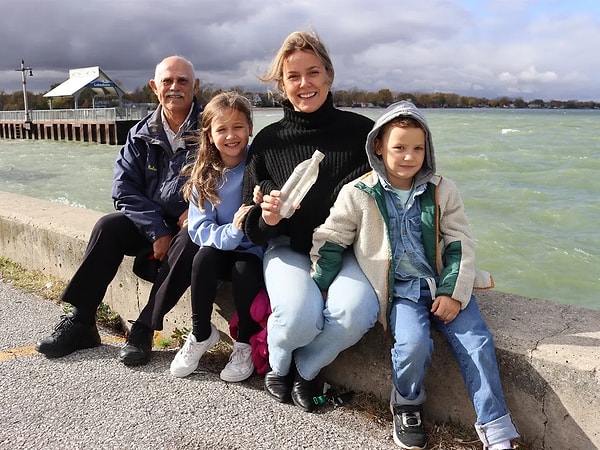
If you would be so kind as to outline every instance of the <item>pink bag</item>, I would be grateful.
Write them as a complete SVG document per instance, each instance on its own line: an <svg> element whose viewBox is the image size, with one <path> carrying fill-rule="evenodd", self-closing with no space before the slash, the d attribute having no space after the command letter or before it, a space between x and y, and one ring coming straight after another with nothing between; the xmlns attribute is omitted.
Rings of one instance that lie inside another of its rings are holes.
<svg viewBox="0 0 600 450"><path fill-rule="evenodd" d="M267 319L271 313L271 309L269 299L265 289L261 288L253 301L250 310L250 314L252 318L262 329L250 337L250 341L252 356L252 360L255 366L257 374L264 375L268 369L267 323ZM239 320L237 311L235 311L229 324L230 334L233 339L237 339L238 333L238 324Z"/></svg>

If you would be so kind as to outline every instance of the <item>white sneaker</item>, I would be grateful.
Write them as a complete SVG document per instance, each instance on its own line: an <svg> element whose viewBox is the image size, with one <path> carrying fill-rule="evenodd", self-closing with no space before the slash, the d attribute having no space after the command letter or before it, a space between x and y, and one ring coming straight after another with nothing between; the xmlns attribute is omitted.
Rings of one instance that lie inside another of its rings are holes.
<svg viewBox="0 0 600 450"><path fill-rule="evenodd" d="M220 373L220 378L227 382L240 382L250 377L254 371L254 365L252 361L251 347L250 344L234 342L232 352L228 363Z"/></svg>
<svg viewBox="0 0 600 450"><path fill-rule="evenodd" d="M220 340L220 334L216 327L211 322L211 334L207 339L201 342L198 342L192 332L190 332L183 347L178 351L170 366L171 375L178 377L186 377L195 371L198 366L199 361L205 352L216 345Z"/></svg>

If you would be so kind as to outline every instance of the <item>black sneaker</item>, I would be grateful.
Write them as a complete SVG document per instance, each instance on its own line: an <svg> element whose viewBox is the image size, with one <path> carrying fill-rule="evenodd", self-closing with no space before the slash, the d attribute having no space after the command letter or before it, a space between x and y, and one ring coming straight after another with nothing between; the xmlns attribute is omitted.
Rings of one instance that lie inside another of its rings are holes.
<svg viewBox="0 0 600 450"><path fill-rule="evenodd" d="M61 321L56 325L52 334L48 337L41 340L36 343L36 351L43 354L48 357L55 358L65 356L77 350L96 347L102 343L95 323L89 324L77 321L72 313L61 316Z"/></svg>
<svg viewBox="0 0 600 450"><path fill-rule="evenodd" d="M118 359L124 364L130 366L146 365L150 360L153 341L154 330L150 328L138 321L130 321L132 326L126 341L119 353Z"/></svg>
<svg viewBox="0 0 600 450"><path fill-rule="evenodd" d="M424 450L427 444L427 435L424 429L422 421L422 409L420 405L391 405L391 409L393 414L393 437L396 444L403 449L412 450Z"/></svg>

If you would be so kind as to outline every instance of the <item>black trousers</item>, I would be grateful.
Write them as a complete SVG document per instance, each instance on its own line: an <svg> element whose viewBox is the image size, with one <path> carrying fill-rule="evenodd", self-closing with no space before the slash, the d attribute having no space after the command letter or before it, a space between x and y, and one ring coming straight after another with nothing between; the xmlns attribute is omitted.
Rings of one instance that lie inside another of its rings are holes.
<svg viewBox="0 0 600 450"><path fill-rule="evenodd" d="M138 230L134 223L119 211L102 217L93 228L83 260L62 295L62 300L75 306L81 317L91 321L95 320L96 311L103 299L109 284L114 278L125 255L134 256L143 251L152 249L152 245L145 235ZM166 257L162 264L156 280L153 284L148 301L137 320L147 326L156 330L162 330L164 317L175 305L190 285L192 261L199 247L189 239L187 227L183 227L174 237Z"/></svg>
<svg viewBox="0 0 600 450"><path fill-rule="evenodd" d="M201 247L193 259L191 289L193 333L199 342L207 339L211 331L210 325L213 305L217 292L219 281L231 281L233 301L239 317L238 333L237 342L249 343L249 338L261 328L251 319L250 310L253 301L263 284L263 272L261 259L254 254L232 251L226 251L208 247Z"/></svg>

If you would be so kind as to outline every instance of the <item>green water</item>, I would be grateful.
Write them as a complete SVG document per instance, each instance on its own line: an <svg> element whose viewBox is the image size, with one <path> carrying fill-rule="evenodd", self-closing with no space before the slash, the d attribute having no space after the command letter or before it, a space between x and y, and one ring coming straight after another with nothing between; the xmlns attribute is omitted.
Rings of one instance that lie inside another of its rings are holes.
<svg viewBox="0 0 600 450"><path fill-rule="evenodd" d="M424 109L433 132L438 173L454 180L460 188L477 244L477 265L494 275L497 290L564 303L600 309L600 194L600 111L556 110L501 110L493 109L437 110ZM112 210L111 198L112 168L119 147L105 145L40 141L0 140L0 190L107 212ZM267 124L281 117L281 110L257 110L254 115L255 133ZM376 119L382 110L355 109L360 113Z"/></svg>

